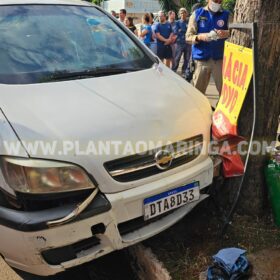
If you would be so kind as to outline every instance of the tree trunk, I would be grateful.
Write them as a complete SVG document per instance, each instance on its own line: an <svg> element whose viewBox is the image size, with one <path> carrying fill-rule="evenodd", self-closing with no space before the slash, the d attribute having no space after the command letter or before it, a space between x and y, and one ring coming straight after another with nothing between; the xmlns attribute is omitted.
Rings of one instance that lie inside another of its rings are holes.
<svg viewBox="0 0 280 280"><path fill-rule="evenodd" d="M280 0L237 0L235 8L234 22L243 23L247 23L256 21L258 24L258 75L257 118L255 140L260 141L275 141L278 122L278 117L280 113L280 12ZM256 156L251 156L238 208L247 213L254 214L260 214L267 202L267 194L264 179L264 166L266 162L266 157L261 155ZM252 126L251 127L253 113L252 98L252 87L251 85L239 121L239 129L240 135L245 136L248 140L250 135ZM247 47L251 47L251 39L250 32L238 31L236 30L232 32L231 42ZM236 188L238 183L235 182L231 188Z"/></svg>

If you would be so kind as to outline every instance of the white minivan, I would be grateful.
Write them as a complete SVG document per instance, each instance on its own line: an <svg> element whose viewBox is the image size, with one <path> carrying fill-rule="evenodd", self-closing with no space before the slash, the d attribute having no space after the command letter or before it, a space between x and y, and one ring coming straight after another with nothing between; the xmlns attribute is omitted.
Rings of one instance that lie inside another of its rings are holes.
<svg viewBox="0 0 280 280"><path fill-rule="evenodd" d="M124 26L101 9L87 2L64 0L0 0L0 250L0 254L10 266L37 275L53 275L73 267L144 240L166 229L178 221L207 196L205 189L213 182L213 164L207 152L210 139L211 108L207 99L187 82L167 68Z"/></svg>

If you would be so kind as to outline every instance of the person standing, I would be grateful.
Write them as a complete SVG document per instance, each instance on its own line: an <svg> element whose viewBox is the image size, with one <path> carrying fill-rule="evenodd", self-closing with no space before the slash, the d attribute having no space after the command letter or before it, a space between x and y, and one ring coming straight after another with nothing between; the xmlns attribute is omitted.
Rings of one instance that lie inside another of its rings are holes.
<svg viewBox="0 0 280 280"><path fill-rule="evenodd" d="M195 64L195 71L193 77L193 83L196 88L205 94L211 75L213 76L218 92L221 93L222 87L222 66L225 40L229 37L228 23L229 19L229 11L221 9L223 0L209 0L206 6L198 9L191 15L187 32L187 41L193 44L192 49L192 54Z"/></svg>
<svg viewBox="0 0 280 280"><path fill-rule="evenodd" d="M117 13L113 10L112 9L111 14L113 17L117 18Z"/></svg>
<svg viewBox="0 0 280 280"><path fill-rule="evenodd" d="M199 2L193 5L191 9L192 14L195 10L196 10L204 6L203 5L200 0Z"/></svg>
<svg viewBox="0 0 280 280"><path fill-rule="evenodd" d="M163 11L159 11L159 18L160 22L157 25L155 31L157 39L157 54L160 59L165 63L167 67L171 67L172 59L172 51L171 47L173 34L171 24L167 21L166 16Z"/></svg>
<svg viewBox="0 0 280 280"><path fill-rule="evenodd" d="M126 16L127 12L126 9L120 9L119 14L119 21L124 24L124 23Z"/></svg>
<svg viewBox="0 0 280 280"><path fill-rule="evenodd" d="M132 17L126 17L124 21L125 26L133 33L137 36L137 29L134 24L133 19Z"/></svg>
<svg viewBox="0 0 280 280"><path fill-rule="evenodd" d="M157 40L155 31L156 29L156 25L159 23L155 22L154 21L154 14L152 13L150 13L150 22L152 30L152 38L150 46L151 51L155 54L157 55Z"/></svg>
<svg viewBox="0 0 280 280"><path fill-rule="evenodd" d="M142 22L143 24L141 30L140 37L143 41L143 42L146 46L150 48L151 47L152 35L152 28L150 22L150 14L146 13L142 18Z"/></svg>
<svg viewBox="0 0 280 280"><path fill-rule="evenodd" d="M191 45L186 42L186 35L188 23L187 19L188 13L186 9L182 7L179 11L179 14L180 18L176 23L176 27L175 31L177 36L176 44L177 43L176 51L175 56L174 63L172 67L172 70L176 72L178 69L179 65L182 55L184 56L184 60L182 68L182 73L185 77L191 54Z"/></svg>
<svg viewBox="0 0 280 280"><path fill-rule="evenodd" d="M171 46L172 50L172 65L174 65L175 61L176 50L177 46L176 41L177 36L175 35L176 33L176 13L172 10L168 12L168 22L171 24L172 28L173 35L172 40Z"/></svg>

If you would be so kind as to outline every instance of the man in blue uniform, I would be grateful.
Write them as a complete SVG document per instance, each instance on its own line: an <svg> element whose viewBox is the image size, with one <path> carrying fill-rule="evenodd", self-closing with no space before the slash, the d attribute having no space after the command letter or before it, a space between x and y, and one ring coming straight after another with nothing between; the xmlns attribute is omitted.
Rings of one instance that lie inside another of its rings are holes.
<svg viewBox="0 0 280 280"><path fill-rule="evenodd" d="M177 45L174 63L172 66L172 70L176 72L178 68L182 55L184 55L184 60L182 68L182 74L184 75L186 74L186 70L188 65L191 53L191 47L186 41L186 34L188 23L187 19L188 13L186 9L182 7L179 11L180 18L181 19L176 22L176 26L175 33L177 37L176 41Z"/></svg>
<svg viewBox="0 0 280 280"><path fill-rule="evenodd" d="M193 78L193 85L203 93L205 93L212 73L218 91L221 93L222 87L222 66L225 40L229 37L228 23L229 17L229 12L222 9L222 0L208 0L207 6L198 9L191 15L187 32L187 42L193 44L192 51L192 55L195 62L195 70Z"/></svg>

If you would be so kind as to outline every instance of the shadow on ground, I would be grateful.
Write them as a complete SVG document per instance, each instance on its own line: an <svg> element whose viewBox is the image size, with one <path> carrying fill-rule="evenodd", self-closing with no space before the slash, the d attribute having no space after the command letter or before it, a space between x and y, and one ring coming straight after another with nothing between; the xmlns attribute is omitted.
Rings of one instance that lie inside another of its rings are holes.
<svg viewBox="0 0 280 280"><path fill-rule="evenodd" d="M108 255L100 258L94 261L89 263L70 270L64 273L59 274L55 276L49 277L41 277L27 274L27 273L18 272L23 280L77 280L75 279L83 280L108 280L112 279L117 280L132 280L136 279L129 262L128 258L128 254L125 249L121 251L118 251Z"/></svg>

